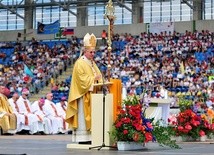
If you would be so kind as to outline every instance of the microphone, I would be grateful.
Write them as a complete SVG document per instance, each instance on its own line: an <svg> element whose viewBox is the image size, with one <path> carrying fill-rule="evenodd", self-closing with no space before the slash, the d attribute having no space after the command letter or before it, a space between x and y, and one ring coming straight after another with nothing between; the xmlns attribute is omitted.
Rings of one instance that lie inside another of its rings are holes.
<svg viewBox="0 0 214 155"><path fill-rule="evenodd" d="M108 65L104 62L98 62L101 64L105 66L106 66Z"/></svg>

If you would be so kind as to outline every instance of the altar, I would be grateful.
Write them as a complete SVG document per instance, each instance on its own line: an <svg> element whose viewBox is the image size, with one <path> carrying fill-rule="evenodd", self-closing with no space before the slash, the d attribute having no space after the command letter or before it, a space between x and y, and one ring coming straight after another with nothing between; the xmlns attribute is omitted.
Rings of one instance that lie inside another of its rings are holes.
<svg viewBox="0 0 214 155"><path fill-rule="evenodd" d="M168 119L170 114L170 105L173 101L173 99L171 98L166 99L158 98L150 98L150 103L157 103L157 106L150 106L146 111L146 117L150 118L154 118L155 120L156 121L161 119L165 122L163 123L168 123Z"/></svg>

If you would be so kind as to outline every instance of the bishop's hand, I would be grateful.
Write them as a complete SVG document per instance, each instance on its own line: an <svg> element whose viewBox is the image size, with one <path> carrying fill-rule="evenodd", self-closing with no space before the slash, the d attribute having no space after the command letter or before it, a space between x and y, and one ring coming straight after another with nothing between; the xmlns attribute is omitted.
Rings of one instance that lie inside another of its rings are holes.
<svg viewBox="0 0 214 155"><path fill-rule="evenodd" d="M97 81L101 79L101 75L96 75L95 77L95 81Z"/></svg>

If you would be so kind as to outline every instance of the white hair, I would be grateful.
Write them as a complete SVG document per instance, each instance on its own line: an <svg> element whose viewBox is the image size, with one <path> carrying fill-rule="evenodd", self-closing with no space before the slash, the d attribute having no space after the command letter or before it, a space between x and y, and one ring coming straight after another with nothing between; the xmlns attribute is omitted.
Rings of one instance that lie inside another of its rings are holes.
<svg viewBox="0 0 214 155"><path fill-rule="evenodd" d="M82 47L80 51L79 59L81 56L82 56L85 51L85 47Z"/></svg>

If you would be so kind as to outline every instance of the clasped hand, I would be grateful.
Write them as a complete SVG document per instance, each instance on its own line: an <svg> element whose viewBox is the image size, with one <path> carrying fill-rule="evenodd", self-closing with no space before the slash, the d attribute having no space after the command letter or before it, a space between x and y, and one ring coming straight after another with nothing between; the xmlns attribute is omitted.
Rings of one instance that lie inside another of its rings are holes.
<svg viewBox="0 0 214 155"><path fill-rule="evenodd" d="M95 81L100 80L101 79L101 75L96 75L95 77Z"/></svg>

